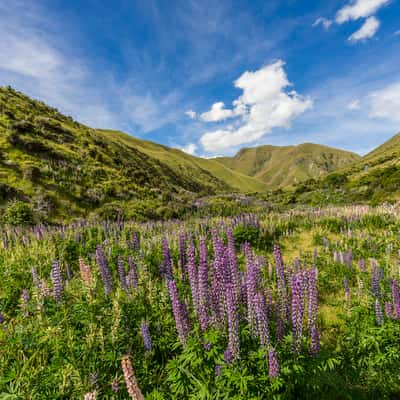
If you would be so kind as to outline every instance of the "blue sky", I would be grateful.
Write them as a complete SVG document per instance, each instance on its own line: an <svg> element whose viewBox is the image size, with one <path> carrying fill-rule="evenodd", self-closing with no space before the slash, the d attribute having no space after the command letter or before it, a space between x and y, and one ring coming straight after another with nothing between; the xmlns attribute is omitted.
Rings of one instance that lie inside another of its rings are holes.
<svg viewBox="0 0 400 400"><path fill-rule="evenodd" d="M181 148L201 156L232 154L239 148L262 144L284 145L305 142L315 142L365 153L400 131L400 0L354 0L313 2L304 0L203 1L73 0L14 0L0 2L0 85L10 85L34 97L45 101L78 120L94 127L118 129L138 137Z"/></svg>

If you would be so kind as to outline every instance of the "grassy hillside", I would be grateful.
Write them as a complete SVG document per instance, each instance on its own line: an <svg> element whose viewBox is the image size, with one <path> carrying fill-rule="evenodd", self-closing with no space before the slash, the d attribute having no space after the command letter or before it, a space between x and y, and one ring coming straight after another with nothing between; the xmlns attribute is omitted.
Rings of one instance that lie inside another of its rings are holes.
<svg viewBox="0 0 400 400"><path fill-rule="evenodd" d="M400 200L400 134L398 134L371 152L352 164L327 175L322 180L309 180L298 185L290 198L292 202L300 203L315 204L363 202L368 202L374 204L378 204L385 201L395 202Z"/></svg>
<svg viewBox="0 0 400 400"><path fill-rule="evenodd" d="M242 149L233 157L225 157L217 158L218 161L234 170L256 178L264 182L271 188L277 188L290 186L311 178L317 179L337 169L355 162L361 157L353 153L324 146L309 143L305 143L295 146L273 146L269 145Z"/></svg>
<svg viewBox="0 0 400 400"><path fill-rule="evenodd" d="M93 129L77 122L41 102L32 99L10 88L0 88L0 204L3 208L16 199L29 203L37 212L53 221L82 216L95 211L106 217L123 209L154 213L170 213L172 217L179 204L187 205L189 199L194 196L239 191L264 191L265 187L263 183L230 170L213 160L200 159L186 154L178 150L140 140L119 132Z"/></svg>

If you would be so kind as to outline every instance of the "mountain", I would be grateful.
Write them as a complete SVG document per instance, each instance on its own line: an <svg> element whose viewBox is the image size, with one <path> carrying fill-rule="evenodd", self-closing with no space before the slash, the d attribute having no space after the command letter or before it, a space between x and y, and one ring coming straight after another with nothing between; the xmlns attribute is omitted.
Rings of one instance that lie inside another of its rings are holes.
<svg viewBox="0 0 400 400"><path fill-rule="evenodd" d="M272 189L291 186L311 178L316 179L321 177L344 166L351 164L361 159L357 154L325 146L309 143L305 143L294 146L275 146L267 145L251 148L246 148L242 149L233 157L220 157L216 159L220 163L234 170L256 178L266 183Z"/></svg>
<svg viewBox="0 0 400 400"><path fill-rule="evenodd" d="M179 150L134 138L121 132L94 129L76 122L70 117L62 115L59 111L10 88L0 87L0 206L4 207L15 199L27 202L37 209L57 220L87 215L91 211L96 210L112 212L119 207L127 209L145 207L150 213L167 204L186 204L191 196L238 192L258 192L266 190L266 185L256 179L241 174L226 167L214 160L207 160L189 155Z"/></svg>

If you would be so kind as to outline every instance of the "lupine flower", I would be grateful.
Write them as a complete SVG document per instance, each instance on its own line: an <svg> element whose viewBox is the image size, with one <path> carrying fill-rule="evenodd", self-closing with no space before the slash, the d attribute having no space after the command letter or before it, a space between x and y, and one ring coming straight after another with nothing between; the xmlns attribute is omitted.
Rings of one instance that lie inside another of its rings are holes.
<svg viewBox="0 0 400 400"><path fill-rule="evenodd" d="M278 357L276 352L272 347L269 351L268 357L269 363L269 377L271 380L279 376L279 364Z"/></svg>
<svg viewBox="0 0 400 400"><path fill-rule="evenodd" d="M191 241L188 247L187 252L187 269L189 278L189 282L191 289L193 308L196 314L198 314L198 273L196 265L195 251L195 247L193 241Z"/></svg>
<svg viewBox="0 0 400 400"><path fill-rule="evenodd" d="M214 372L216 377L217 377L221 376L222 372L222 365L218 364L215 367L215 372Z"/></svg>
<svg viewBox="0 0 400 400"><path fill-rule="evenodd" d="M121 361L121 364L124 377L127 390L132 400L144 400L144 397L138 385L132 364L129 356L124 356Z"/></svg>
<svg viewBox="0 0 400 400"><path fill-rule="evenodd" d="M382 310L380 301L377 298L375 301L375 309L376 319L377 323L379 326L383 324L384 319Z"/></svg>
<svg viewBox="0 0 400 400"><path fill-rule="evenodd" d="M152 349L152 341L150 333L148 324L146 321L142 321L141 326L141 334L143 341L145 350L147 351L151 351Z"/></svg>
<svg viewBox="0 0 400 400"><path fill-rule="evenodd" d="M179 246L180 262L182 277L185 278L186 274L186 249L187 241L186 234L184 233L180 233L179 238Z"/></svg>
<svg viewBox="0 0 400 400"><path fill-rule="evenodd" d="M21 296L21 297L23 312L24 317L27 317L29 314L28 308L29 309L30 294L28 289L23 289Z"/></svg>
<svg viewBox="0 0 400 400"><path fill-rule="evenodd" d="M138 232L134 232L133 235L132 240L133 248L137 251L141 250L140 249L140 237Z"/></svg>
<svg viewBox="0 0 400 400"><path fill-rule="evenodd" d="M122 289L126 292L128 292L127 280L126 275L125 269L122 257L120 256L118 256L117 263L117 268L120 284Z"/></svg>
<svg viewBox="0 0 400 400"><path fill-rule="evenodd" d="M291 284L292 286L292 314L293 336L293 352L298 353L300 349L302 336L302 324L304 308L303 301L304 296L302 282L302 277L301 273L297 273L292 276Z"/></svg>
<svg viewBox="0 0 400 400"><path fill-rule="evenodd" d="M308 315L307 313L308 318L307 322L308 328L315 327L317 318L318 306L318 299L317 276L317 269L313 268L308 271Z"/></svg>
<svg viewBox="0 0 400 400"><path fill-rule="evenodd" d="M40 281L37 270L35 267L31 267L33 268L31 270L33 283L36 289L40 289Z"/></svg>
<svg viewBox="0 0 400 400"><path fill-rule="evenodd" d="M238 265L238 262L235 249L235 244L232 229L228 229L227 232L228 244L227 251L228 263L230 275L230 282L234 284L236 294L239 295L241 290L240 279L240 273Z"/></svg>
<svg viewBox="0 0 400 400"><path fill-rule="evenodd" d="M126 277L126 280L128 288L132 288L132 287L136 289L138 286L138 278L135 264L133 258L130 256L128 256L128 263L129 269L128 273Z"/></svg>
<svg viewBox="0 0 400 400"><path fill-rule="evenodd" d="M103 282L105 293L107 296L111 293L113 284L112 275L110 270L105 256L102 248L99 244L96 248L96 261L99 268L100 274Z"/></svg>
<svg viewBox="0 0 400 400"><path fill-rule="evenodd" d="M199 310L199 314L200 326L203 331L207 329L209 324L209 318L208 314L209 304L208 281L208 274L207 251L206 242L203 237L200 241L200 256L198 274L198 292Z"/></svg>
<svg viewBox="0 0 400 400"><path fill-rule="evenodd" d="M261 345L265 349L267 349L270 343L270 339L268 323L265 305L264 297L262 293L259 293L254 296L254 302L257 326L257 330Z"/></svg>
<svg viewBox="0 0 400 400"><path fill-rule="evenodd" d="M4 316L0 311L0 324L4 323L5 319Z"/></svg>
<svg viewBox="0 0 400 400"><path fill-rule="evenodd" d="M364 259L360 259L359 262L360 271L364 273L366 272L366 264Z"/></svg>
<svg viewBox="0 0 400 400"><path fill-rule="evenodd" d="M97 391L95 390L96 391L86 393L85 395L84 393L84 400L97 400Z"/></svg>
<svg viewBox="0 0 400 400"><path fill-rule="evenodd" d="M204 350L208 352L210 351L212 346L210 342L208 342L203 345Z"/></svg>
<svg viewBox="0 0 400 400"><path fill-rule="evenodd" d="M112 391L115 393L119 392L120 388L119 383L117 379L113 379L111 385Z"/></svg>
<svg viewBox="0 0 400 400"><path fill-rule="evenodd" d="M386 317L390 318L391 316L392 318L392 306L391 302L387 301L385 303L385 311Z"/></svg>
<svg viewBox="0 0 400 400"><path fill-rule="evenodd" d="M378 269L376 266L373 270L372 275L372 291L375 296L375 297L379 298L381 297L380 288L379 282L380 278L379 274Z"/></svg>
<svg viewBox="0 0 400 400"><path fill-rule="evenodd" d="M232 351L233 356L234 360L240 358L240 352L239 329L239 322L237 305L235 288L232 284L228 284L226 288L225 294L226 304L226 309L228 324L228 334L229 338L228 343L228 349Z"/></svg>
<svg viewBox="0 0 400 400"><path fill-rule="evenodd" d="M85 263L82 257L80 257L79 260L79 266L82 280L86 286L89 286L90 285L91 277L91 272L90 267L86 264Z"/></svg>
<svg viewBox="0 0 400 400"><path fill-rule="evenodd" d="M247 311L248 309L247 317L250 329L250 331L254 336L255 332L255 324L256 312L254 303L257 290L257 283L260 277L258 265L250 251L248 253L246 262L247 268L245 281L246 285Z"/></svg>
<svg viewBox="0 0 400 400"><path fill-rule="evenodd" d="M164 259L162 266L162 269L161 273L168 279L172 279L173 275L172 270L172 260L169 246L168 241L165 237L162 242L162 244Z"/></svg>
<svg viewBox="0 0 400 400"><path fill-rule="evenodd" d="M58 260L54 260L51 272L51 277L53 284L53 293L54 297L58 302L61 301L64 289L63 285L63 281L62 277L61 270Z"/></svg>
<svg viewBox="0 0 400 400"><path fill-rule="evenodd" d="M286 281L283 262L281 251L279 245L274 245L273 255L275 260L277 280L278 292L278 329L279 337L284 335L284 322L288 317L289 306L287 303L287 292Z"/></svg>
<svg viewBox="0 0 400 400"><path fill-rule="evenodd" d="M316 355L319 353L320 349L320 335L318 330L314 325L311 329L311 340L310 353L315 356Z"/></svg>
<svg viewBox="0 0 400 400"><path fill-rule="evenodd" d="M235 359L235 357L231 348L228 346L224 353L224 360L226 364L231 364Z"/></svg>
<svg viewBox="0 0 400 400"><path fill-rule="evenodd" d="M178 292L176 284L174 280L167 280L167 284L172 305L173 312L175 320L177 332L180 340L182 344L186 343L188 332L189 331L188 322L184 308L178 297Z"/></svg>

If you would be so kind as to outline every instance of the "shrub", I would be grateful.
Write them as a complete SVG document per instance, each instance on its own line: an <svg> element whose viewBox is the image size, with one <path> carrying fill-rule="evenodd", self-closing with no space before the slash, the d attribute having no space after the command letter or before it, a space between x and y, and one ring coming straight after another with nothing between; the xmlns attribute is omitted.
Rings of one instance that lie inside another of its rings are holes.
<svg viewBox="0 0 400 400"><path fill-rule="evenodd" d="M19 201L15 201L8 206L5 211L3 219L5 223L15 226L20 225L34 225L34 216L32 208L29 204Z"/></svg>

